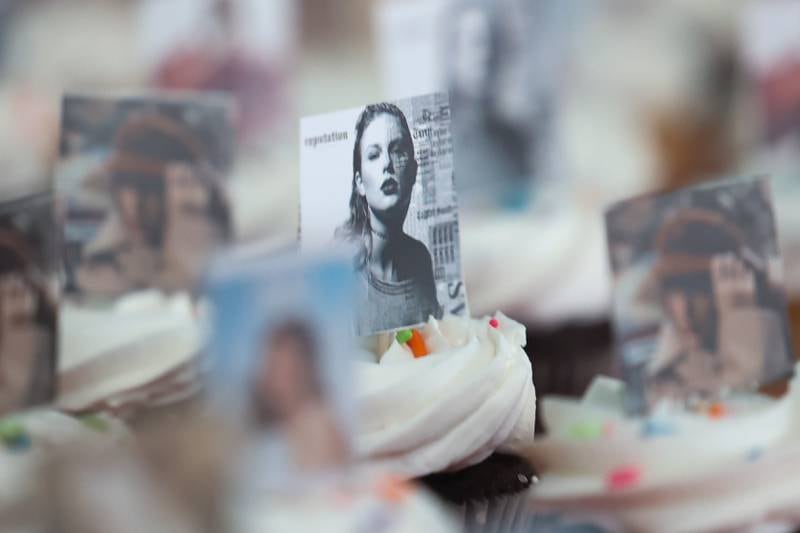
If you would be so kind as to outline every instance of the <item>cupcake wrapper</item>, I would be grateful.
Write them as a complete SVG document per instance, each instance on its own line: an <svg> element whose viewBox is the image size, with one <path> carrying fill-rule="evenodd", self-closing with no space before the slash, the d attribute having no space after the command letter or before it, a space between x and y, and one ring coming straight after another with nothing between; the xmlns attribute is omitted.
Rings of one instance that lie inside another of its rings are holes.
<svg viewBox="0 0 800 533"><path fill-rule="evenodd" d="M461 519L464 531L470 533L500 533L529 531L533 517L526 504L526 490L522 492L495 497L489 500L469 501L463 504L454 506Z"/></svg>

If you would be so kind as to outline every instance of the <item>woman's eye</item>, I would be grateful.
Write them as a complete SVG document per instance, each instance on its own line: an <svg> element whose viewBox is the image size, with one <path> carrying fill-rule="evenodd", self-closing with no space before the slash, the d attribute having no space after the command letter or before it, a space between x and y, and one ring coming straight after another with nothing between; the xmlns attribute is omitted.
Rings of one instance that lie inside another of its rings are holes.
<svg viewBox="0 0 800 533"><path fill-rule="evenodd" d="M404 159L408 157L408 153L405 149L399 148L392 150L392 153L395 157Z"/></svg>
<svg viewBox="0 0 800 533"><path fill-rule="evenodd" d="M368 160L373 161L377 159L381 153L377 150L370 150L367 154L367 156Z"/></svg>

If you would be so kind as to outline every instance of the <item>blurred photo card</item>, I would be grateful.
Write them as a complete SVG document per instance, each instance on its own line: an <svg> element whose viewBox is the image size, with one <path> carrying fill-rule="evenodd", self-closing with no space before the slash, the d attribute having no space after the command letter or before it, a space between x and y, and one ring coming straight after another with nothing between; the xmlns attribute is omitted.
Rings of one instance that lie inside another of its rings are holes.
<svg viewBox="0 0 800 533"><path fill-rule="evenodd" d="M314 255L303 258L294 251L283 254L245 253L229 256L212 271L208 284L212 318L208 371L212 405L253 434L255 444L245 460L251 470L270 485L294 479L297 475L337 469L349 460L354 416L351 367L353 340L350 328L354 277L349 259L340 255Z"/></svg>
<svg viewBox="0 0 800 533"><path fill-rule="evenodd" d="M356 277L354 331L360 336L418 325L447 313L462 315L467 312L465 292L461 274L458 212L454 178L450 104L447 94L435 93L391 102L382 102L338 112L305 118L301 120L300 159L301 242L305 250L339 248L349 251Z"/></svg>
<svg viewBox="0 0 800 533"><path fill-rule="evenodd" d="M521 210L534 200L539 184L558 174L555 140L555 116L559 102L565 57L582 8L574 2L507 0L381 0L375 4L374 29L378 67L386 94L394 98L446 89L450 95L453 116L452 131L457 178L456 185L462 210Z"/></svg>
<svg viewBox="0 0 800 533"><path fill-rule="evenodd" d="M795 151L800 151L800 32L797 27L800 16L800 0L760 0L748 3L742 13L741 24L741 41L743 62L748 71L755 79L764 120L766 139L769 143L789 142Z"/></svg>
<svg viewBox="0 0 800 533"><path fill-rule="evenodd" d="M610 258L614 276L613 314L617 363L628 386L630 410L642 413L662 399L681 401L716 398L730 390L751 390L789 375L794 366L769 182L765 177L714 182L666 194L643 196L616 204L605 213Z"/></svg>
<svg viewBox="0 0 800 533"><path fill-rule="evenodd" d="M56 344L57 308L54 292L54 249L55 251L52 195L42 194L0 203L0 417L7 413L52 401L55 391L57 364Z"/></svg>
<svg viewBox="0 0 800 533"><path fill-rule="evenodd" d="M231 167L233 156L232 106L227 98L211 94L187 93L164 94L121 96L68 95L63 98L59 161L56 182L64 224L64 249L65 291L67 296L114 299L137 290L156 289L169 293L192 289L211 253L232 237L232 218L225 192L225 178Z"/></svg>

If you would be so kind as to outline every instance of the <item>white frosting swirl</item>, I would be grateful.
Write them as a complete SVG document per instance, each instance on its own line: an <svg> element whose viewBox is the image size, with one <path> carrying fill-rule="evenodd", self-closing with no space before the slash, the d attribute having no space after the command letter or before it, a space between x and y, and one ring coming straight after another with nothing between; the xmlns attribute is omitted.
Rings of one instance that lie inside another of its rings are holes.
<svg viewBox="0 0 800 533"><path fill-rule="evenodd" d="M709 409L685 410L676 405L662 404L647 418L627 418L623 409L624 384L608 378L597 378L582 399L545 397L542 408L548 435L532 445L526 456L541 473L540 481L530 495L533 508L566 513L575 512L603 519L613 519L620 530L661 531L667 522L671 531L713 531L738 529L778 517L800 525L800 485L795 481L800 473L800 365L788 392L778 400L754 394L738 393L726 397L722 414L714 417ZM620 484L619 472L625 474Z"/></svg>
<svg viewBox="0 0 800 533"><path fill-rule="evenodd" d="M496 451L515 453L526 448L534 440L535 398L530 361L522 348L525 343L525 330L522 325L498 313L495 317L499 327L490 327L489 318L475 319L447 316L440 321L432 319L420 329L430 354L416 359L408 347L387 336L378 337L375 353L382 353L378 361L357 361L358 401L361 411L360 426L356 441L358 456L369 464L409 476L418 476L440 471L459 469L481 461ZM385 351L380 349L381 344L388 347Z"/></svg>

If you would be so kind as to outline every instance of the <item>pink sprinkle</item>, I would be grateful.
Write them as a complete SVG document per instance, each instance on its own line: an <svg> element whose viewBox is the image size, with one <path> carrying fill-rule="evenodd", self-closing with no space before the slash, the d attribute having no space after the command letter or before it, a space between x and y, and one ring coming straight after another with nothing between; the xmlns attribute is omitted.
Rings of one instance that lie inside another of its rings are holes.
<svg viewBox="0 0 800 533"><path fill-rule="evenodd" d="M492 318L493 319L490 319L489 324L492 328L496 328L495 329L499 327L499 322L496 318Z"/></svg>
<svg viewBox="0 0 800 533"><path fill-rule="evenodd" d="M607 485L609 489L616 490L629 488L638 484L641 479L642 473L641 469L635 466L624 466L614 470L607 476Z"/></svg>

